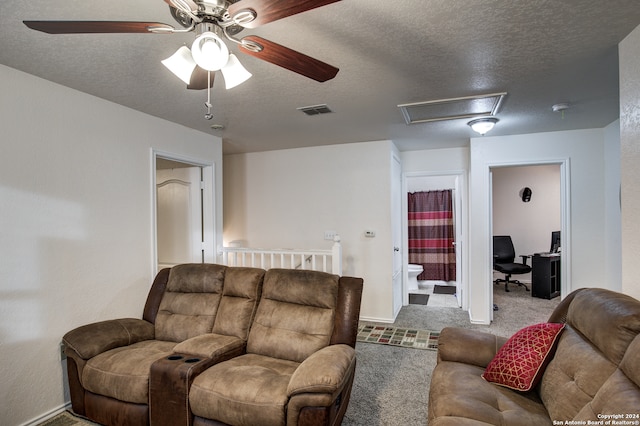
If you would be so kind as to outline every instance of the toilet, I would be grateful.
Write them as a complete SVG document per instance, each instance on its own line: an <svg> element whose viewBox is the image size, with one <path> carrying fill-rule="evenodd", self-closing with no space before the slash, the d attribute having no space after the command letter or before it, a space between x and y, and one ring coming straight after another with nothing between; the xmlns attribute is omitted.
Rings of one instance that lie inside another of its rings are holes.
<svg viewBox="0 0 640 426"><path fill-rule="evenodd" d="M419 289L417 277L422 273L424 269L422 265L418 264L408 264L408 290L410 291Z"/></svg>

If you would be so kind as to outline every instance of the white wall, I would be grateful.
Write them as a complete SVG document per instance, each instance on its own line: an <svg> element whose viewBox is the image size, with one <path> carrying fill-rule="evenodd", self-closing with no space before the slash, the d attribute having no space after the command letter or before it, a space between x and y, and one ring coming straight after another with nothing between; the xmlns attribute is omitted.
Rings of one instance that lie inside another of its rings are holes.
<svg viewBox="0 0 640 426"><path fill-rule="evenodd" d="M621 153L620 120L616 120L604 129L604 151L605 173L605 251L607 255L605 267L605 274L612 290L622 292L622 244L621 221L621 186L620 175Z"/></svg>
<svg viewBox="0 0 640 426"><path fill-rule="evenodd" d="M365 283L360 316L364 318L386 321L393 321L392 292L392 265L390 164L393 146L389 140L255 153L224 156L224 242L239 240L248 247L289 248L330 248L332 243L323 239L325 231L335 231L341 236L343 247L343 275L362 277ZM368 229L376 232L376 238L365 238L364 233Z"/></svg>
<svg viewBox="0 0 640 426"><path fill-rule="evenodd" d="M621 161L622 239L622 291L640 300L640 264L639 260L640 248L640 186L640 78L638 71L640 67L640 25L619 44L620 70L620 111Z"/></svg>
<svg viewBox="0 0 640 426"><path fill-rule="evenodd" d="M456 148L427 150L415 151L405 151L400 153L404 173L423 172L445 172L469 169L469 147Z"/></svg>
<svg viewBox="0 0 640 426"><path fill-rule="evenodd" d="M582 287L594 287L615 288L616 284L606 273L606 265L612 255L605 250L605 233L607 217L604 209L606 181L604 154L604 129L595 129L511 136L473 138L471 142L470 217L470 249L473 254L470 263L470 281L475 284L470 286L470 315L473 322L488 323L491 317L490 280L490 265L491 257L489 217L489 171L490 167L516 164L567 161L569 166L570 199L569 208L570 214L569 221L571 228L563 237L563 250L571 259L571 282L563 283L570 290Z"/></svg>
<svg viewBox="0 0 640 426"><path fill-rule="evenodd" d="M407 193L411 193L429 191L434 191L450 189L455 189L455 185L456 177L453 175L437 175L433 176L424 176L406 177L406 189Z"/></svg>
<svg viewBox="0 0 640 426"><path fill-rule="evenodd" d="M218 227L221 231L221 140L40 79L0 65L0 120L2 124L0 167L0 356L3 361L0 365L0 417L3 425L19 425L60 409L69 400L65 364L60 359L59 344L64 333L77 326L99 320L121 317L140 317L153 276L151 148L217 164Z"/></svg>
<svg viewBox="0 0 640 426"><path fill-rule="evenodd" d="M516 252L516 262L522 262L520 256L549 251L552 231L561 230L560 191L560 165L537 165L535 166L497 167L492 169L493 199L492 211L493 235L511 235ZM525 187L529 187L532 191L532 196L529 202L523 202L520 194ZM521 281L530 281L530 273L512 277ZM495 276L504 277L503 273ZM527 262L531 266L531 258Z"/></svg>

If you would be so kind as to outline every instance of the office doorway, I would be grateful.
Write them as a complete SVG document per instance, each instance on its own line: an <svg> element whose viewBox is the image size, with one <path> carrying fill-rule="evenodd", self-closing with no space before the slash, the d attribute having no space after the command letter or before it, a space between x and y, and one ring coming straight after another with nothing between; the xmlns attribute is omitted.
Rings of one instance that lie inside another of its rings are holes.
<svg viewBox="0 0 640 426"><path fill-rule="evenodd" d="M508 235L512 239L516 254L515 262L520 263L524 260L520 256L527 256L526 263L532 267L534 254L548 253L552 250L551 243L554 232L560 232L564 243L567 229L566 222L568 216L567 212L566 163L551 162L540 164L518 164L493 166L489 168L490 186L491 232L489 237L497 235ZM494 284L496 278L504 278L504 274L492 271L491 300L495 310L501 308L494 303L494 295L498 292L503 296L531 298L533 292L531 272L512 276L510 280L519 280L530 290L526 291L524 286L509 284L510 292L505 292L505 283ZM570 268L562 251L559 255L563 271L560 275L561 293L565 294L568 274L564 270Z"/></svg>

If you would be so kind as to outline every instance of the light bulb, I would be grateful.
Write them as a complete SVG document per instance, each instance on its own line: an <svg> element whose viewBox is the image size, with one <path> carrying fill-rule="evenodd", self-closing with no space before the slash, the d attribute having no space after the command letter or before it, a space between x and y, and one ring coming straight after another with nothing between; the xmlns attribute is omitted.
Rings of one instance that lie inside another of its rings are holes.
<svg viewBox="0 0 640 426"><path fill-rule="evenodd" d="M227 47L223 41L215 34L211 32L205 32L196 38L192 46L192 55L195 62L202 68L208 71L215 71L220 69L226 65L229 57L229 52Z"/></svg>

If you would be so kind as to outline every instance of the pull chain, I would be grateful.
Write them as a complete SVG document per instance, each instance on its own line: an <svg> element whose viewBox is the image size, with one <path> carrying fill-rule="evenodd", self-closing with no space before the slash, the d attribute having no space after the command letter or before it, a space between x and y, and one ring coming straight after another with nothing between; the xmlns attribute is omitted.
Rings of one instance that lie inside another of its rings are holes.
<svg viewBox="0 0 640 426"><path fill-rule="evenodd" d="M212 110L211 97L211 71L207 71L207 102L206 100L205 105L207 108L207 112L204 117L205 119L210 120L213 118Z"/></svg>

